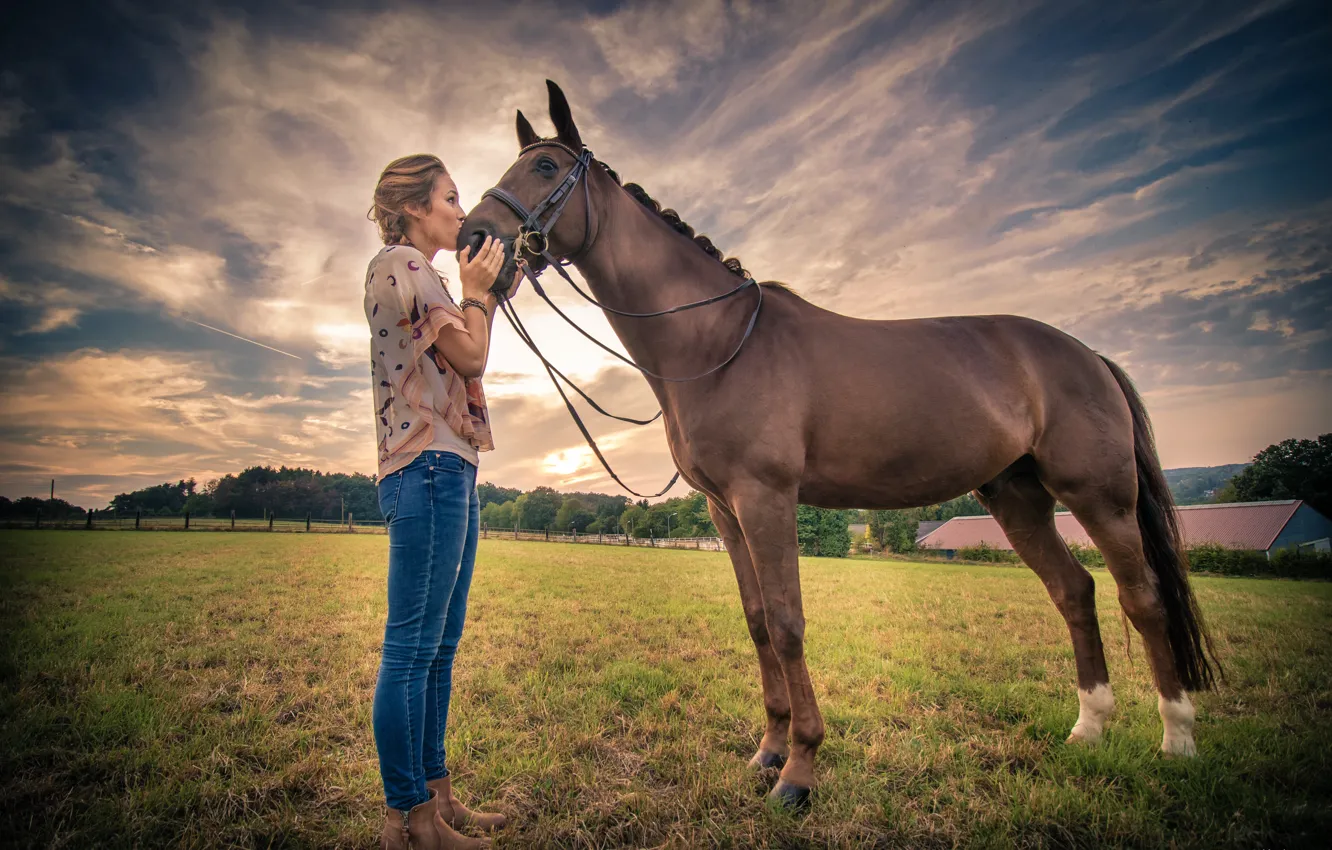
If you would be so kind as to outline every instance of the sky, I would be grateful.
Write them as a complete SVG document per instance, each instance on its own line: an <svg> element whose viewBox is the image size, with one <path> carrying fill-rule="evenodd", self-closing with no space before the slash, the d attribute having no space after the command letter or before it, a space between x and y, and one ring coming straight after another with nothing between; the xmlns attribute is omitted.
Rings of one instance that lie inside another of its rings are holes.
<svg viewBox="0 0 1332 850"><path fill-rule="evenodd" d="M374 474L375 444L363 293L366 265L380 245L366 213L377 174L394 157L424 151L442 157L470 208L516 157L515 109L550 136L544 79L565 90L585 143L627 181L636 181L761 279L779 279L819 306L870 319L1010 312L1056 325L1122 364L1143 392L1167 468L1243 462L1270 443L1332 431L1332 47L1332 18L1323 2L1001 3L607 2L435 3L203 3L20 4L0 37L0 496L56 495L83 506L102 506L118 492L188 477L202 483L258 463ZM497 450L483 455L479 479L513 487L619 492L593 459L534 357L497 321L486 380ZM654 398L641 378L579 338L527 289L516 305L548 356L616 413L651 415ZM629 486L656 491L674 471L660 425L628 427L591 415L588 422ZM606 321L553 278L547 288L586 328L619 347ZM453 258L441 253L438 266L456 280Z"/></svg>

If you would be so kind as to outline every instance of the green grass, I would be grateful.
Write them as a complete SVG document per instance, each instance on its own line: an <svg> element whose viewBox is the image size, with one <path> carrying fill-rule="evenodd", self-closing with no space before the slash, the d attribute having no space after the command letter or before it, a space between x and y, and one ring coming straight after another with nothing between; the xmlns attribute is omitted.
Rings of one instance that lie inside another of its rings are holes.
<svg viewBox="0 0 1332 850"><path fill-rule="evenodd" d="M1102 745L1087 750L1062 743L1077 714L1070 638L1036 577L1023 568L819 559L803 560L808 660L827 726L812 813L797 818L764 806L765 779L744 769L763 729L758 670L725 554L489 540L482 544L450 714L449 763L464 799L506 811L513 823L496 847L569 847L1322 846L1332 829L1332 584L1201 577L1194 582L1231 680L1221 692L1198 696L1198 760L1159 757L1160 723L1139 639L1127 657L1111 579L1097 571L1098 598L1118 707ZM366 535L251 535L0 531L0 844L31 847L373 847L384 813L370 718L385 608L386 537Z"/></svg>

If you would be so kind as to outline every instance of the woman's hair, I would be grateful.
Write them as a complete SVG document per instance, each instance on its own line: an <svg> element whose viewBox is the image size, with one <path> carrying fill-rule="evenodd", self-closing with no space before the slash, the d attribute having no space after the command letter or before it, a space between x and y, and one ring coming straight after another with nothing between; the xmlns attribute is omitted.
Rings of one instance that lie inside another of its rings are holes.
<svg viewBox="0 0 1332 850"><path fill-rule="evenodd" d="M436 155L416 154L395 159L382 171L374 191L374 202L366 216L378 225L380 238L385 245L406 243L405 226L408 216L406 209L407 204L415 204L428 211L431 207L430 198L436 178L448 173L441 160Z"/></svg>

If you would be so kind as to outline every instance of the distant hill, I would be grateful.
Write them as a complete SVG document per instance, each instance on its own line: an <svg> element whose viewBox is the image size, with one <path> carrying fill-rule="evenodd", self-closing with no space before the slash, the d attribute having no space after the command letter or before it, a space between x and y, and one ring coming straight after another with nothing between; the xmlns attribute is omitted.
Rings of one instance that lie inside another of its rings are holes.
<svg viewBox="0 0 1332 850"><path fill-rule="evenodd" d="M1250 464L1244 463L1209 467L1197 467L1170 469L1164 470L1166 479L1177 504L1184 505L1204 504L1212 502L1217 492L1236 474Z"/></svg>

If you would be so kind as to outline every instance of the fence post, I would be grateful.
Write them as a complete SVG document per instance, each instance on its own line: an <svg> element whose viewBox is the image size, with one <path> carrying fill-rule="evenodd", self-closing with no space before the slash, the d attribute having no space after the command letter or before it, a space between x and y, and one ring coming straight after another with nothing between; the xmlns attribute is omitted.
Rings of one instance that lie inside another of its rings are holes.
<svg viewBox="0 0 1332 850"><path fill-rule="evenodd" d="M547 527L544 531L544 537L545 541L549 542L549 527Z"/></svg>
<svg viewBox="0 0 1332 850"><path fill-rule="evenodd" d="M135 529L138 530L140 529L141 514L141 509L136 509L135 518Z"/></svg>
<svg viewBox="0 0 1332 850"><path fill-rule="evenodd" d="M488 528L487 524L482 523L482 535L483 539L487 538L488 534Z"/></svg>
<svg viewBox="0 0 1332 850"><path fill-rule="evenodd" d="M274 517L272 513L267 514L268 526L268 531L273 531L273 525Z"/></svg>
<svg viewBox="0 0 1332 850"><path fill-rule="evenodd" d="M350 512L348 512L347 519L347 527L348 531L354 533L353 514Z"/></svg>
<svg viewBox="0 0 1332 850"><path fill-rule="evenodd" d="M91 529L93 526L93 513L92 509L88 509L87 515L86 528Z"/></svg>
<svg viewBox="0 0 1332 850"><path fill-rule="evenodd" d="M307 512L305 527L306 532L309 532L311 527L311 513Z"/></svg>
<svg viewBox="0 0 1332 850"><path fill-rule="evenodd" d="M230 527L234 532L235 526L236 514L234 508L230 512Z"/></svg>
<svg viewBox="0 0 1332 850"><path fill-rule="evenodd" d="M598 543L600 544L604 543L604 536L603 532L598 532Z"/></svg>
<svg viewBox="0 0 1332 850"><path fill-rule="evenodd" d="M518 540L518 525L519 524L515 523L514 530L514 541Z"/></svg>
<svg viewBox="0 0 1332 850"><path fill-rule="evenodd" d="M184 529L187 530L189 529L189 513L187 510L184 514Z"/></svg>
<svg viewBox="0 0 1332 850"><path fill-rule="evenodd" d="M577 544L577 534L576 527L575 527L571 529L573 534L573 542Z"/></svg>

